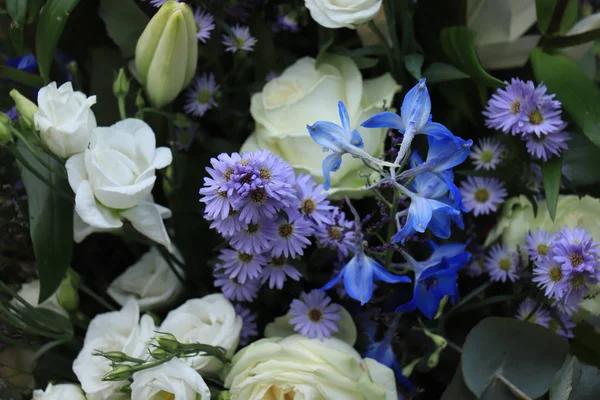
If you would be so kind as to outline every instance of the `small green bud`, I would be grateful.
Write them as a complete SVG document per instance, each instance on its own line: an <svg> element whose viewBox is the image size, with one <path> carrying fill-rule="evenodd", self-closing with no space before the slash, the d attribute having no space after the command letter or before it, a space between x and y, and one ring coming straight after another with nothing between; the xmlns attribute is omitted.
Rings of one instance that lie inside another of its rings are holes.
<svg viewBox="0 0 600 400"><path fill-rule="evenodd" d="M136 107L139 109L144 108L146 105L142 92L142 89L138 89L135 101Z"/></svg>
<svg viewBox="0 0 600 400"><path fill-rule="evenodd" d="M440 302L438 308L438 310L435 316L434 315L434 320L436 320L442 315L445 308L448 303L449 299L449 296L446 295L445 297L444 295Z"/></svg>
<svg viewBox="0 0 600 400"><path fill-rule="evenodd" d="M28 128L33 128L33 118L35 114L38 110L38 106L34 103L22 95L15 89L12 89L9 94L13 99L15 103L16 108L22 123Z"/></svg>
<svg viewBox="0 0 600 400"><path fill-rule="evenodd" d="M132 366L122 365L107 373L102 379L104 381L117 381L126 380L130 378L136 370Z"/></svg>
<svg viewBox="0 0 600 400"><path fill-rule="evenodd" d="M402 375L408 378L412 373L417 364L423 359L421 358L417 358L411 362L402 369Z"/></svg>
<svg viewBox="0 0 600 400"><path fill-rule="evenodd" d="M159 360L166 358L171 356L172 354L163 348L159 347L158 347L151 351L150 352L151 356L156 359Z"/></svg>
<svg viewBox="0 0 600 400"><path fill-rule="evenodd" d="M127 95L129 91L130 87L129 81L125 73L125 71L122 67L119 71L117 76L113 84L113 92L116 97L123 97Z"/></svg>
<svg viewBox="0 0 600 400"><path fill-rule="evenodd" d="M115 363L132 362L140 364L145 362L143 360L131 357L124 353L119 351L113 351L109 352L96 352L91 355L97 356L101 356Z"/></svg>
<svg viewBox="0 0 600 400"><path fill-rule="evenodd" d="M0 145L7 145L13 141L12 135L10 131L10 128L12 124L10 117L4 113L0 113Z"/></svg>
<svg viewBox="0 0 600 400"><path fill-rule="evenodd" d="M439 362L439 357L441 353L447 346L447 340L443 337L439 335L432 333L426 329L422 331L432 340L436 347L436 348L433 352L429 357L427 361L428 368L433 368L437 366Z"/></svg>
<svg viewBox="0 0 600 400"><path fill-rule="evenodd" d="M229 391L224 390L226 391L221 391L219 394L218 400L230 400L231 398Z"/></svg>
<svg viewBox="0 0 600 400"><path fill-rule="evenodd" d="M166 350L171 352L175 352L180 348L180 344L177 340L175 336L169 333L165 333L167 334L162 334L156 338L156 342L158 343L159 347L161 347Z"/></svg>
<svg viewBox="0 0 600 400"><path fill-rule="evenodd" d="M67 311L74 311L78 309L79 303L79 295L77 290L71 282L70 278L66 276L60 284L57 296L59 304Z"/></svg>
<svg viewBox="0 0 600 400"><path fill-rule="evenodd" d="M175 116L173 123L176 127L182 128L186 128L190 127L194 125L194 121L193 121L182 113L176 113Z"/></svg>

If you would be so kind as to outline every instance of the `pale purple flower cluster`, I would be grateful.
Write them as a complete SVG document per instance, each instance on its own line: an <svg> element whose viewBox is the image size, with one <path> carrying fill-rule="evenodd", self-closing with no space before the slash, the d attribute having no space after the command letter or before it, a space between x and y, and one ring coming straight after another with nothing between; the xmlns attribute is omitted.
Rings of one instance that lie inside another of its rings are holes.
<svg viewBox="0 0 600 400"><path fill-rule="evenodd" d="M576 227L572 229L565 227L555 234L540 230L527 234L525 248L534 263L533 276L532 280L544 291L545 296L553 300L557 308L565 314L570 315L577 311L578 305L588 291L588 284L596 284L600 279L600 255L598 249L598 245L584 229Z"/></svg>
<svg viewBox="0 0 600 400"><path fill-rule="evenodd" d="M561 312L557 312L558 320L553 318L550 312L546 306L539 302L537 302L532 299L525 299L519 306L515 318L540 325L547 328L564 337L571 338L574 336L571 330L575 325L570 316Z"/></svg>
<svg viewBox="0 0 600 400"><path fill-rule="evenodd" d="M553 156L557 156L568 147L566 142L570 139L569 134L565 131L566 125L561 118L561 102L554 99L554 94L547 94L547 87L541 83L536 87L532 81L525 82L517 78L513 78L507 86L499 89L491 98L483 114L486 118L485 124L489 128L496 129L508 134L519 135L525 141L528 153L538 159L545 161Z"/></svg>
<svg viewBox="0 0 600 400"><path fill-rule="evenodd" d="M341 307L336 304L330 304L331 300L324 292L317 289L315 289L308 293L302 293L301 299L294 299L290 305L290 313L292 316L290 323L293 327L295 331L309 338L317 338L322 341L325 338L331 337L332 334L339 331L338 322L342 320Z"/></svg>
<svg viewBox="0 0 600 400"><path fill-rule="evenodd" d="M211 160L211 167L206 168L209 176L204 179L204 185L200 190L201 202L205 203L204 217L211 222L210 227L217 230L228 242L229 246L222 249L215 270L215 286L220 287L227 299L241 301L252 301L257 295L262 284L268 284L269 288L282 289L287 279L299 280L302 275L290 261L304 254L304 250L312 243L310 238L315 236L322 247L332 247L339 252L341 257L347 256L353 240L353 224L345 220L345 214L328 202L322 185L318 185L309 175L295 176L293 169L279 157L265 150L243 153L222 154Z"/></svg>

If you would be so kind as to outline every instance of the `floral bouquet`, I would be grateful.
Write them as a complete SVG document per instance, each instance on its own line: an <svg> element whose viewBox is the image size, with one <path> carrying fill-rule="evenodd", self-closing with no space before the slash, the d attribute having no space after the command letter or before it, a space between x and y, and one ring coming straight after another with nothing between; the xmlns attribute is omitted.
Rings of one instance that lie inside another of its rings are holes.
<svg viewBox="0 0 600 400"><path fill-rule="evenodd" d="M600 3L591 0L7 0L2 2L0 151L0 399L75 400L282 400L517 399L568 400L600 399L600 90L598 86Z"/></svg>

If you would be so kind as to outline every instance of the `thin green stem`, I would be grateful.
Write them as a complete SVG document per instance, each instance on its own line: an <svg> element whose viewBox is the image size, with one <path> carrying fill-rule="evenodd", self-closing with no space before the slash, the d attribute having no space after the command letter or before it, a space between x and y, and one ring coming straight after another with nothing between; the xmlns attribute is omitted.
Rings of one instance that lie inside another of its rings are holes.
<svg viewBox="0 0 600 400"><path fill-rule="evenodd" d="M117 100L119 112L121 119L123 120L127 118L125 100L125 96L117 96Z"/></svg>
<svg viewBox="0 0 600 400"><path fill-rule="evenodd" d="M381 44L381 45L385 47L389 65L391 70L395 70L395 64L393 50L390 46L388 40L385 36L372 20L367 23L369 28L377 37Z"/></svg>
<svg viewBox="0 0 600 400"><path fill-rule="evenodd" d="M25 137L17 129L11 128L11 132L17 137L30 152L37 161L48 170L61 175L66 176L65 170L56 170L40 157L38 153L31 145ZM59 159L62 164L65 161ZM55 157L57 156L51 154Z"/></svg>
<svg viewBox="0 0 600 400"><path fill-rule="evenodd" d="M98 303L103 306L110 311L116 311L116 308L114 307L88 287L84 284L82 282L79 286L79 288L82 292L86 294L96 301Z"/></svg>

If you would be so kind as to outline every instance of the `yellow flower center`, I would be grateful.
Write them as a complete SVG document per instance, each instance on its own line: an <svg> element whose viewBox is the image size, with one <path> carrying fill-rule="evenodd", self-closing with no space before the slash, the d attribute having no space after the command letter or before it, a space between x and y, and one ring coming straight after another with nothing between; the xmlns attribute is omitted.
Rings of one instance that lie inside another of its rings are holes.
<svg viewBox="0 0 600 400"><path fill-rule="evenodd" d="M520 112L521 106L520 102L517 100L516 100L512 102L510 106L510 110L513 114L517 114Z"/></svg>
<svg viewBox="0 0 600 400"><path fill-rule="evenodd" d="M494 157L494 153L491 151L487 150L482 152L480 158L482 162L487 163L491 162L492 161Z"/></svg>
<svg viewBox="0 0 600 400"><path fill-rule="evenodd" d="M499 268L504 271L508 271L511 269L512 265L511 261L512 260L504 258L506 259L501 259L499 262Z"/></svg>
<svg viewBox="0 0 600 400"><path fill-rule="evenodd" d="M313 200L309 198L310 199L304 199L301 206L301 212L305 215L309 215L316 209L316 205L314 201Z"/></svg>
<svg viewBox="0 0 600 400"><path fill-rule="evenodd" d="M278 232L281 237L286 238L290 237L293 233L294 229L293 230L293 225L289 223L282 223L278 228Z"/></svg>
<svg viewBox="0 0 600 400"><path fill-rule="evenodd" d="M544 119L541 113L538 109L536 109L529 114L529 122L534 125L540 125L543 121Z"/></svg>
<svg viewBox="0 0 600 400"><path fill-rule="evenodd" d="M474 199L478 202L483 203L489 200L489 191L484 188L480 188L475 191L474 195Z"/></svg>
<svg viewBox="0 0 600 400"><path fill-rule="evenodd" d="M562 278L562 272L560 267L554 267L550 269L549 274L550 279L554 282L557 282L561 280Z"/></svg>
<svg viewBox="0 0 600 400"><path fill-rule="evenodd" d="M545 244L539 244L537 247L538 254L542 255L546 255L549 249L549 247Z"/></svg>
<svg viewBox="0 0 600 400"><path fill-rule="evenodd" d="M584 260L582 255L580 254L574 253L569 256L569 258L573 267L575 267L580 266L583 262Z"/></svg>
<svg viewBox="0 0 600 400"><path fill-rule="evenodd" d="M161 391L156 394L152 397L152 400L175 400L175 395L172 393L164 391L161 390Z"/></svg>
<svg viewBox="0 0 600 400"><path fill-rule="evenodd" d="M205 89L198 92L197 99L199 103L204 104L205 104L209 102L211 98L211 94L210 91Z"/></svg>

